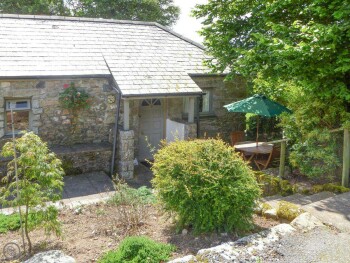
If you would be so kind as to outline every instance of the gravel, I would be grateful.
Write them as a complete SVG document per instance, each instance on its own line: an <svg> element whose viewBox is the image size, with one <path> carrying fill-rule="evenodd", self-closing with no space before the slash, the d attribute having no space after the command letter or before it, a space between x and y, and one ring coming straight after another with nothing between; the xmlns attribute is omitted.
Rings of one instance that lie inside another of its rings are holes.
<svg viewBox="0 0 350 263"><path fill-rule="evenodd" d="M273 262L304 263L309 263L313 262L318 263L328 262L333 263L343 263L350 262L350 255L349 251L350 237L350 233L342 233L330 228L318 227L305 233L296 232L290 235L283 236L274 246L274 249L270 249L270 253L266 253L265 256L262 255L263 262Z"/></svg>

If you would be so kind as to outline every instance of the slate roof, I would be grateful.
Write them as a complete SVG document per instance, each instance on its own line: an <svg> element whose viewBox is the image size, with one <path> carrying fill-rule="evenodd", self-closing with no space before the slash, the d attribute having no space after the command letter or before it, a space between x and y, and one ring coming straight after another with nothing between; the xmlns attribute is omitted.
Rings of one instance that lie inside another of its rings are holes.
<svg viewBox="0 0 350 263"><path fill-rule="evenodd" d="M180 95L201 93L200 89L188 74L204 74L210 71L202 63L205 56L203 47L183 37L156 23L112 20L63 17L12 15L0 15L0 78L16 78L80 76L108 76L112 75L124 96Z"/></svg>

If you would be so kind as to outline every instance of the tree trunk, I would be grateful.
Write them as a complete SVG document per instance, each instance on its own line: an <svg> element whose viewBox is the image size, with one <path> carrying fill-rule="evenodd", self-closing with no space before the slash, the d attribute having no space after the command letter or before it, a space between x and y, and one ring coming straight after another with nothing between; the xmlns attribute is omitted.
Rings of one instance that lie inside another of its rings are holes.
<svg viewBox="0 0 350 263"><path fill-rule="evenodd" d="M28 227L28 220L29 210L28 208L29 204L27 201L26 205L25 218L25 232L26 238L28 242L28 250L30 255L32 251L32 246L31 241L29 236Z"/></svg>

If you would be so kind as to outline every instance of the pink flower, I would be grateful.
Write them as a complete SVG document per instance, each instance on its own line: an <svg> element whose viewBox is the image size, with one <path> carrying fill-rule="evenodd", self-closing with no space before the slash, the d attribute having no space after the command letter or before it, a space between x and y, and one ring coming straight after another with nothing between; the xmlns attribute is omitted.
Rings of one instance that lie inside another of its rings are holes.
<svg viewBox="0 0 350 263"><path fill-rule="evenodd" d="M65 89L67 89L69 86L69 84L64 84L63 87Z"/></svg>

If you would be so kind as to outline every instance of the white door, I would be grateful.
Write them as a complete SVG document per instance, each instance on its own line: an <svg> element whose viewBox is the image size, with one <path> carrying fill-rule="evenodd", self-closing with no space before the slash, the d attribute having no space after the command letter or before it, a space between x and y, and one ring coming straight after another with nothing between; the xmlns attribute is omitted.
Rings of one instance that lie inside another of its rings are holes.
<svg viewBox="0 0 350 263"><path fill-rule="evenodd" d="M152 160L153 150L158 150L160 142L163 138L163 116L162 103L160 99L146 99L141 101L140 112L140 119L139 126L140 124L139 143L139 160L142 161L146 159Z"/></svg>

